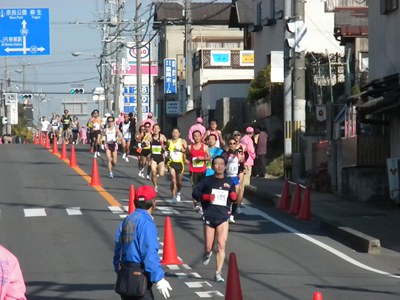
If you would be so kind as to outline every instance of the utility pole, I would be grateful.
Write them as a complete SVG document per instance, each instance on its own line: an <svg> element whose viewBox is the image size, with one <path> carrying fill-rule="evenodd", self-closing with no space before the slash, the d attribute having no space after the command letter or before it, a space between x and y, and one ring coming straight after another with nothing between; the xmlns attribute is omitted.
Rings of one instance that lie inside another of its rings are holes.
<svg viewBox="0 0 400 300"><path fill-rule="evenodd" d="M7 105L6 108L6 116L8 120L7 123L6 128L6 132L7 134L11 134L11 126L10 122L11 112L11 105ZM10 82L8 67L8 57L5 57L5 68L6 80L5 91L8 92L8 89Z"/></svg>
<svg viewBox="0 0 400 300"><path fill-rule="evenodd" d="M103 52L101 60L103 71L104 80L103 81L104 88L105 100L103 104L103 113L106 112L112 114L112 107L110 93L110 84L111 84L110 80L112 77L110 74L112 70L111 71L108 67L107 57L107 53L109 53L109 44L106 40L109 35L110 28L108 24L104 24L103 27Z"/></svg>
<svg viewBox="0 0 400 300"><path fill-rule="evenodd" d="M136 0L136 7L135 22L137 30L136 31L136 49L137 83L137 92L136 90L137 96L137 127L139 126L140 126L143 120L142 116L142 87L141 56L141 31L140 26L141 28L140 11L141 4L140 0ZM138 131L138 127L137 129L137 133Z"/></svg>
<svg viewBox="0 0 400 300"><path fill-rule="evenodd" d="M117 20L116 35L117 33L116 40L116 74L114 90L114 117L118 119L120 112L120 99L121 89L120 91L121 85L121 49L120 30L122 19L123 9L122 0L117 0Z"/></svg>
<svg viewBox="0 0 400 300"><path fill-rule="evenodd" d="M192 66L192 54L191 56L192 48L192 15L191 4L192 4L191 0L185 0L185 20L186 18L185 27L185 59L186 65L185 70L186 90L187 96L186 111L193 109L193 89Z"/></svg>
<svg viewBox="0 0 400 300"><path fill-rule="evenodd" d="M293 114L293 140L292 144L293 152L293 168L292 177L295 181L303 178L305 173L305 161L304 150L302 146L301 140L305 130L306 113L305 111L306 107L305 90L305 51L303 50L296 54L296 58L294 62L294 72L293 81L294 85ZM294 5L294 15L297 20L305 22L305 1L299 0L295 0Z"/></svg>
<svg viewBox="0 0 400 300"><path fill-rule="evenodd" d="M286 41L287 39L292 38L292 34L288 30L284 30L285 34L284 41L284 86L283 84L284 92L284 142L285 140L284 149L284 158L285 163L284 167L285 173L285 178L291 178L292 154L292 103L293 99L292 94L293 84L292 75L292 65L293 51L288 45ZM284 4L285 22L284 27L289 22L292 15L292 0L285 0Z"/></svg>

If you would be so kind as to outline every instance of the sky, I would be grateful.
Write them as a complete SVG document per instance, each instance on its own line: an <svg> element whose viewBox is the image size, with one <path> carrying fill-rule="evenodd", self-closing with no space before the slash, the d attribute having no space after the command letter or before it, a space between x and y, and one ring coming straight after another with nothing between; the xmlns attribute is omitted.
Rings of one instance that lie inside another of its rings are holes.
<svg viewBox="0 0 400 300"><path fill-rule="evenodd" d="M88 109L89 114L98 105L93 103L91 94L92 88L100 86L99 77L96 67L100 60L93 57L98 56L102 53L101 32L96 24L75 25L68 23L77 21L84 22L94 22L100 19L105 6L105 0L70 0L66 1L56 0L0 0L0 10L9 9L18 9L49 8L50 18L50 55L44 56L9 56L8 61L10 78L14 81L9 90L19 92L18 88L22 89L22 73L15 72L22 70L22 63L29 64L25 68L25 90L35 93L40 91L44 94L48 92L69 92L72 84L84 84L85 96L89 104ZM49 117L53 111L62 115L62 100L70 95L46 94L49 100L40 104L41 115ZM135 0L126 0L124 19L134 19ZM0 79L5 80L5 57L0 55ZM149 8L150 0L144 0L142 6L142 14ZM37 118L38 101L34 100L32 102L35 108L34 117ZM93 55L72 56L71 52L82 52ZM0 28L0 37L4 36L4 28ZM132 36L127 36L125 41L133 41ZM145 14L142 19L146 18ZM90 78L96 79L86 80Z"/></svg>

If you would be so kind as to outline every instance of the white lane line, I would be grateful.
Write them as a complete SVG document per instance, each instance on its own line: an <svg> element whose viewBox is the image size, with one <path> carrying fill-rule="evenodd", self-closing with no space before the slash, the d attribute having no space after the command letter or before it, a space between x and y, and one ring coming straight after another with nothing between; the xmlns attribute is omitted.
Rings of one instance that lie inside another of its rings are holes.
<svg viewBox="0 0 400 300"><path fill-rule="evenodd" d="M181 279L183 278L187 279L190 277L185 273L175 273L176 276Z"/></svg>
<svg viewBox="0 0 400 300"><path fill-rule="evenodd" d="M186 279L190 277L193 278L203 278L196 272L191 272L190 274L184 273L175 273L175 275L179 278L186 278Z"/></svg>
<svg viewBox="0 0 400 300"><path fill-rule="evenodd" d="M129 215L125 214L122 214L124 215L120 215L119 214L120 218L125 218Z"/></svg>
<svg viewBox="0 0 400 300"><path fill-rule="evenodd" d="M186 181L190 182L191 181L189 177L185 176L182 177L184 181Z"/></svg>
<svg viewBox="0 0 400 300"><path fill-rule="evenodd" d="M158 254L163 254L163 249L159 249L158 252Z"/></svg>
<svg viewBox="0 0 400 300"><path fill-rule="evenodd" d="M246 205L246 207L241 208L244 214L248 215L252 215L261 216L266 219L273 223L298 236L320 247L353 265L366 270L379 274L398 279L400 279L400 276L396 275L380 270L370 267L352 258L345 254L322 242L318 241L318 240L300 232L297 230L279 221L258 209L250 207L251 206Z"/></svg>
<svg viewBox="0 0 400 300"><path fill-rule="evenodd" d="M125 202L129 202L129 199L121 199L117 201Z"/></svg>
<svg viewBox="0 0 400 300"><path fill-rule="evenodd" d="M156 209L160 211L164 214L180 214L179 212L174 209L170 207L156 206Z"/></svg>
<svg viewBox="0 0 400 300"><path fill-rule="evenodd" d="M163 246L164 246L164 243L163 242L159 242L160 245Z"/></svg>
<svg viewBox="0 0 400 300"><path fill-rule="evenodd" d="M119 206L108 206L108 208L112 211L110 212L117 213L122 213L124 212L122 208Z"/></svg>
<svg viewBox="0 0 400 300"><path fill-rule="evenodd" d="M195 282L185 282L186 285L190 288L200 288L205 287L209 286L207 287L212 287L212 286L209 282L205 281L199 281Z"/></svg>
<svg viewBox="0 0 400 300"><path fill-rule="evenodd" d="M203 292L194 292L201 298L212 298L214 296L224 297L224 296L221 292L217 291L205 291Z"/></svg>
<svg viewBox="0 0 400 300"><path fill-rule="evenodd" d="M179 270L180 269L178 265L167 265L167 267L171 270Z"/></svg>
<svg viewBox="0 0 400 300"><path fill-rule="evenodd" d="M193 200L182 200L178 203L193 203ZM172 203L172 200L167 200L163 199L165 200L158 200L156 201L160 201Z"/></svg>
<svg viewBox="0 0 400 300"><path fill-rule="evenodd" d="M80 207L69 207L71 208L66 208L67 214L70 215L82 215L82 213Z"/></svg>
<svg viewBox="0 0 400 300"><path fill-rule="evenodd" d="M128 156L128 157L133 158L137 160L139 159L135 156L129 155Z"/></svg>
<svg viewBox="0 0 400 300"><path fill-rule="evenodd" d="M182 267L186 269L192 269L189 265L185 264L183 264Z"/></svg>
<svg viewBox="0 0 400 300"><path fill-rule="evenodd" d="M34 209L24 209L24 213L25 217L34 217L47 216L47 215L44 208L38 208Z"/></svg>
<svg viewBox="0 0 400 300"><path fill-rule="evenodd" d="M129 210L129 206L123 206L123 208L127 213Z"/></svg>

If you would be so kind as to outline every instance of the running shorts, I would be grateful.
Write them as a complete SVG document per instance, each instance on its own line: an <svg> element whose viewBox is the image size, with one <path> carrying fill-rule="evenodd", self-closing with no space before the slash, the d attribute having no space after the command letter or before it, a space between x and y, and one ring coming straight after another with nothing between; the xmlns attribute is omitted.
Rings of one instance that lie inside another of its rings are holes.
<svg viewBox="0 0 400 300"><path fill-rule="evenodd" d="M70 125L68 124L64 124L63 127L63 131L65 131L70 128Z"/></svg>
<svg viewBox="0 0 400 300"><path fill-rule="evenodd" d="M235 186L238 186L240 184L240 180L239 180L238 176L234 176L236 177L227 177L229 178L233 181Z"/></svg>
<svg viewBox="0 0 400 300"><path fill-rule="evenodd" d="M214 229L221 225L222 224L228 221L228 219L216 218L211 218L204 215L202 217L203 224L204 224L209 227Z"/></svg>
<svg viewBox="0 0 400 300"><path fill-rule="evenodd" d="M146 156L146 157L151 154L151 149L142 149L141 154L142 156Z"/></svg>
<svg viewBox="0 0 400 300"><path fill-rule="evenodd" d="M190 177L192 186L196 186L206 175L206 172L190 172Z"/></svg>
<svg viewBox="0 0 400 300"><path fill-rule="evenodd" d="M91 139L93 140L96 139L97 140L99 134L100 136L101 132L102 131L92 131L91 135Z"/></svg>
<svg viewBox="0 0 400 300"><path fill-rule="evenodd" d="M163 155L152 155L152 157L151 157L153 160L154 161L158 164L157 165L164 161Z"/></svg>
<svg viewBox="0 0 400 300"><path fill-rule="evenodd" d="M131 138L124 138L124 139L126 142L130 142L131 140Z"/></svg>
<svg viewBox="0 0 400 300"><path fill-rule="evenodd" d="M106 143L106 150L108 150L112 152L117 152L118 147L117 147L116 143L109 143L111 144Z"/></svg>
<svg viewBox="0 0 400 300"><path fill-rule="evenodd" d="M171 161L167 163L168 167L168 168L173 169L174 169L177 174L183 174L184 170L184 166L183 162L173 162Z"/></svg>

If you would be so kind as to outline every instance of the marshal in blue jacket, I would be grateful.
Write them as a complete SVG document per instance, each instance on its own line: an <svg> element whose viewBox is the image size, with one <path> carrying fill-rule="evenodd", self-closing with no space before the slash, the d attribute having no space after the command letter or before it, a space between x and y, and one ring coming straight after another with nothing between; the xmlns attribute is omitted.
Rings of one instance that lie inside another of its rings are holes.
<svg viewBox="0 0 400 300"><path fill-rule="evenodd" d="M127 217L124 228L123 229L124 221L120 223L116 235L114 257L113 262L115 270L117 273L121 254L121 245L122 247L122 261L138 263L143 263L145 267L145 271L149 273L151 282L157 282L165 277L160 264L160 258L158 253L159 247L157 229L152 217L148 212L142 209L138 209Z"/></svg>

